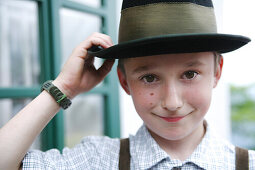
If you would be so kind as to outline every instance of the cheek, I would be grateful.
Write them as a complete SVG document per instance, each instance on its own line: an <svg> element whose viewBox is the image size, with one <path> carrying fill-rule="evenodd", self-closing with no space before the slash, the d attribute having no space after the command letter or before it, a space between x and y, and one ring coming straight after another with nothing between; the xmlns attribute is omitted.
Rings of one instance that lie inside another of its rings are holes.
<svg viewBox="0 0 255 170"><path fill-rule="evenodd" d="M134 88L134 90L132 90L131 95L136 109L138 113L139 113L150 110L152 108L153 108L157 101L157 96L155 90L151 89L138 88Z"/></svg>
<svg viewBox="0 0 255 170"><path fill-rule="evenodd" d="M207 83L202 84L198 85L195 87L191 87L192 90L188 90L186 91L187 97L187 99L186 97L188 103L197 109L203 111L201 112L206 113L209 108L211 102L212 90L212 86Z"/></svg>

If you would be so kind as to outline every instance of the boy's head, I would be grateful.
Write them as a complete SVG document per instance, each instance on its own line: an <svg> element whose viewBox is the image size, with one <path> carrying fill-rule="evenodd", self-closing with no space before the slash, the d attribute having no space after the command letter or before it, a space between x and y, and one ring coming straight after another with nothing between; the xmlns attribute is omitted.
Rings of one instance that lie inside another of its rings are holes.
<svg viewBox="0 0 255 170"><path fill-rule="evenodd" d="M143 120L149 129L155 136L159 136L169 140L176 140L181 139L190 134L200 125L210 105L212 90L217 84L221 75L223 60L220 56L212 52L203 52L199 53L166 54L125 59L124 62L120 61L118 68L118 74L121 85L127 94L131 95L137 112Z"/></svg>
<svg viewBox="0 0 255 170"><path fill-rule="evenodd" d="M124 90L132 96L136 110L153 134L172 140L180 139L196 131L201 131L201 126L203 118L209 107L210 103L212 90L217 84L220 78L222 69L223 59L219 54L232 51L248 43L250 39L246 37L235 35L221 34L217 34L216 21L211 0L149 0L123 0L120 24L119 29L119 44L113 46L109 48L98 51L90 54L103 58L110 58L119 59L118 74L120 82Z"/></svg>

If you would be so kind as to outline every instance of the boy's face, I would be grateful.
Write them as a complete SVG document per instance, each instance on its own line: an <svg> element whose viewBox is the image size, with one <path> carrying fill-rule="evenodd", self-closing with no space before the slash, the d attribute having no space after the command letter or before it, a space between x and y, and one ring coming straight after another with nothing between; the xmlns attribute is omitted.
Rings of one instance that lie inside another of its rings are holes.
<svg viewBox="0 0 255 170"><path fill-rule="evenodd" d="M169 140L180 140L191 134L196 133L197 129L202 128L202 121L209 107L211 101L212 89L216 86L221 74L223 60L221 60L221 64L215 68L214 54L210 52L204 52L202 53L170 54L126 59L124 63L125 74L118 69L118 75L122 86L127 93L131 95L137 112L153 135L159 137Z"/></svg>

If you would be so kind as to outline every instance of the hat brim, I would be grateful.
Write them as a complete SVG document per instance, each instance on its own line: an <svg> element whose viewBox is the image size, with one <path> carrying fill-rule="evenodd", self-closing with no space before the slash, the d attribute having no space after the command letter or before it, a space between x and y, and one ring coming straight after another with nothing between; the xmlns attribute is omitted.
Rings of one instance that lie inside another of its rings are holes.
<svg viewBox="0 0 255 170"><path fill-rule="evenodd" d="M144 38L130 41L118 44L106 49L94 48L96 47L90 49L89 52L90 55L106 59L116 59L136 57L156 55L164 54L185 53L200 52L213 51L221 53L231 52L243 46L252 40L250 38L243 36L239 35L221 34L216 33L214 34L174 34L159 36Z"/></svg>

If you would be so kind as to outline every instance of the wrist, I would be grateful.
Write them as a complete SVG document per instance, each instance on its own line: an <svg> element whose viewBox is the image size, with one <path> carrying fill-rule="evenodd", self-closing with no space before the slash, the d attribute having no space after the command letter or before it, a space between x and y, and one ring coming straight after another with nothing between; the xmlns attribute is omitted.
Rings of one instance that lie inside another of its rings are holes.
<svg viewBox="0 0 255 170"><path fill-rule="evenodd" d="M49 80L44 83L43 84L41 90L41 91L45 91L44 90L48 92L55 100L63 109L67 109L71 104L72 103L70 99L68 98L66 94L62 92L59 88L52 83L53 81L51 80Z"/></svg>
<svg viewBox="0 0 255 170"><path fill-rule="evenodd" d="M70 89L63 83L59 80L57 79L56 79L52 82L53 84L54 85L63 93L70 99L72 99L74 97Z"/></svg>

